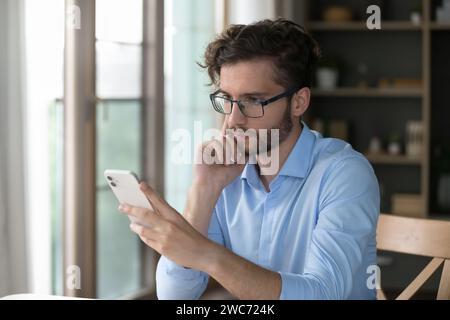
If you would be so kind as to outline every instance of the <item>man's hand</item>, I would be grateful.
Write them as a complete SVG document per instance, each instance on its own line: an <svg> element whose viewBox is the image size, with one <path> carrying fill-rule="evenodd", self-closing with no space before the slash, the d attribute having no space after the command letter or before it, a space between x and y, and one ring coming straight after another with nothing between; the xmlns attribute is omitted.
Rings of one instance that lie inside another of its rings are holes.
<svg viewBox="0 0 450 320"><path fill-rule="evenodd" d="M199 146L196 155L196 159L194 167L194 180L193 184L203 185L207 185L215 190L220 192L241 173L245 166L245 150L238 150L238 146L234 137L226 135L226 123L225 121L222 130L222 136L217 139L206 142Z"/></svg>
<svg viewBox="0 0 450 320"><path fill-rule="evenodd" d="M222 129L222 137L218 140L209 141L199 146L196 156L196 161L193 175L194 179L188 194L186 207L183 213L184 218L198 231L206 237L211 217L211 215L222 190L242 172L245 166L242 157L245 157L245 151L241 150L240 159L237 150L237 144L234 137L225 136L226 122Z"/></svg>
<svg viewBox="0 0 450 320"><path fill-rule="evenodd" d="M136 218L138 222L150 226L146 227L139 224L131 224L131 230L138 234L143 242L176 263L183 266L206 272L220 283L233 295L241 299L278 299L281 291L281 278L279 274L263 268L237 255L208 239L195 229L185 219L150 188L145 183L141 183L141 188L153 206L154 210L150 210L121 204L119 210Z"/></svg>
<svg viewBox="0 0 450 320"><path fill-rule="evenodd" d="M139 235L140 239L146 244L158 252L180 265L201 270L205 265L209 263L207 253L211 251L215 244L196 230L174 209L148 186L144 183L141 183L141 189L147 197L154 209L154 211L125 204L119 206L119 210L124 213L133 216L138 220L138 224L131 224L130 227L132 231ZM150 226L145 228L143 225Z"/></svg>

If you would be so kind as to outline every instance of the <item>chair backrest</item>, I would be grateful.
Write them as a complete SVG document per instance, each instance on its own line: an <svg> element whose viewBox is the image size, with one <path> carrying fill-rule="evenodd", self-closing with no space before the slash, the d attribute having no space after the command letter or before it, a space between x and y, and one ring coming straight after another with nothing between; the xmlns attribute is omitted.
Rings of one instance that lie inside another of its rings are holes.
<svg viewBox="0 0 450 320"><path fill-rule="evenodd" d="M444 264L437 296L437 300L450 300L450 221L443 221L423 219L395 216L387 214L381 214L379 218L377 230L377 249L382 250L430 257L432 257L432 260L396 299L402 300L409 299L413 296L439 267ZM386 299L383 291L379 288L378 293L378 299Z"/></svg>

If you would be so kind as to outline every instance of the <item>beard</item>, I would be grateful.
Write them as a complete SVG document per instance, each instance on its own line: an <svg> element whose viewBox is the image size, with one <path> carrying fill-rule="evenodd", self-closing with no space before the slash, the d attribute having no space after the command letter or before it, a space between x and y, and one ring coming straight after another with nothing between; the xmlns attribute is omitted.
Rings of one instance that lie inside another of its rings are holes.
<svg viewBox="0 0 450 320"><path fill-rule="evenodd" d="M288 105L283 115L283 117L277 126L271 129L278 129L279 134L279 138L276 146L272 146L272 130L268 130L267 145L267 151L271 151L273 147L276 147L284 141L285 141L291 132L293 127L293 123L290 115L291 107L291 102L290 99ZM258 137L258 141L260 139L259 135Z"/></svg>
<svg viewBox="0 0 450 320"><path fill-rule="evenodd" d="M246 158L252 155L257 155L269 153L273 149L277 148L283 141L285 141L291 132L293 127L293 122L290 115L291 107L291 101L289 100L287 107L279 123L273 127L268 129L266 133L263 133L258 130L256 132L256 139L253 139L253 137L245 137L245 142L242 144L237 143L238 150L241 154L245 154ZM272 130L278 130L278 138L273 136ZM252 139L255 145L252 149L249 144L251 144L250 139ZM248 131L240 127L233 130L241 130L244 132Z"/></svg>

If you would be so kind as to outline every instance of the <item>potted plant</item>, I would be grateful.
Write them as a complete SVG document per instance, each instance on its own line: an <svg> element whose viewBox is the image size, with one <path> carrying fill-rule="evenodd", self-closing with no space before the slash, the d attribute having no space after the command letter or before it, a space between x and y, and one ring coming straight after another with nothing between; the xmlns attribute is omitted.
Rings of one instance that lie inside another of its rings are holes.
<svg viewBox="0 0 450 320"><path fill-rule="evenodd" d="M388 153L391 155L399 155L401 152L401 142L400 135L397 133L392 133L389 135L388 144Z"/></svg>
<svg viewBox="0 0 450 320"><path fill-rule="evenodd" d="M319 61L317 67L316 76L317 86L321 89L326 89L328 90L336 88L337 86L339 75L339 63L335 57L327 56L323 56Z"/></svg>
<svg viewBox="0 0 450 320"><path fill-rule="evenodd" d="M420 25L422 21L422 5L421 3L416 6L410 11L410 19L412 23L416 25Z"/></svg>

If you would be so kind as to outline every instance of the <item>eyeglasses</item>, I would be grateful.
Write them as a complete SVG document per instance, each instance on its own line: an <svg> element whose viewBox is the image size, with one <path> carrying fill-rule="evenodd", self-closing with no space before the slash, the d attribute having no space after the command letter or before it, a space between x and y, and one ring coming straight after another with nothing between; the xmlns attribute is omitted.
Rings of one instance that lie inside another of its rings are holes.
<svg viewBox="0 0 450 320"><path fill-rule="evenodd" d="M222 114L231 114L235 102L244 116L251 118L258 118L264 116L264 107L271 103L292 95L300 89L300 87L293 87L280 94L266 100L247 98L238 100L234 100L229 98L225 96L220 95L221 89L209 95L212 103L214 110Z"/></svg>

